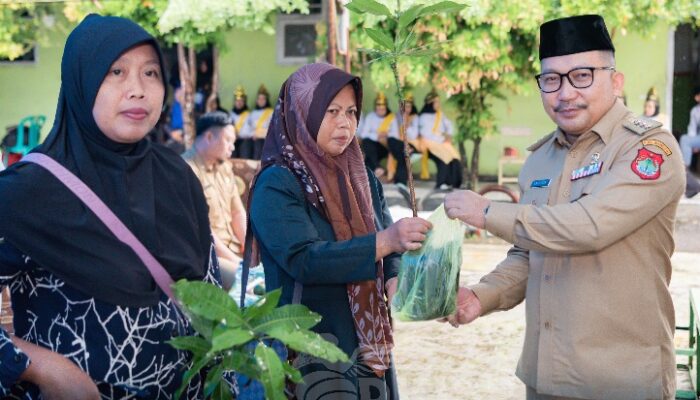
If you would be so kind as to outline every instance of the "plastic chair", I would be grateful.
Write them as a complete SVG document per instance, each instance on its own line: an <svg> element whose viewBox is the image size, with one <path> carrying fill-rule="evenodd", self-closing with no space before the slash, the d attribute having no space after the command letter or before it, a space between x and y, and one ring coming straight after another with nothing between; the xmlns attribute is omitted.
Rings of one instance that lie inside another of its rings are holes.
<svg viewBox="0 0 700 400"><path fill-rule="evenodd" d="M3 162L7 167L15 161L11 157L11 155L19 155L13 158L20 158L39 144L41 129L46 121L46 117L42 115L37 115L35 116L27 116L20 121L17 127L16 140L14 145L5 149L4 150Z"/></svg>

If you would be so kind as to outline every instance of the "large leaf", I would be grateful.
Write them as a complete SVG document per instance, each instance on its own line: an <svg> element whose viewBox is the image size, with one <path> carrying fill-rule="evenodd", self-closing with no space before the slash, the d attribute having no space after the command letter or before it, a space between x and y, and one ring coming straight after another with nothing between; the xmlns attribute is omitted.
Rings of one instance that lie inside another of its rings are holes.
<svg viewBox="0 0 700 400"><path fill-rule="evenodd" d="M229 325L245 325L241 312L236 303L224 290L212 284L200 281L187 281L183 279L174 284L174 291L176 296L190 313L216 321L221 321L226 320Z"/></svg>
<svg viewBox="0 0 700 400"><path fill-rule="evenodd" d="M281 341L286 345L294 350L333 362L348 362L349 360L346 354L340 349L332 343L326 340L317 333L306 330L299 330L293 331L282 329L276 329L267 332L268 335Z"/></svg>
<svg viewBox="0 0 700 400"><path fill-rule="evenodd" d="M461 11L465 6L464 4L460 4L450 1L445 1L428 6L424 8L418 13L417 17L427 16L428 15L440 13L449 13Z"/></svg>
<svg viewBox="0 0 700 400"><path fill-rule="evenodd" d="M384 5L374 0L354 0L344 6L354 12L361 14L367 13L379 16L383 16L392 17L390 10Z"/></svg>
<svg viewBox="0 0 700 400"><path fill-rule="evenodd" d="M237 328L228 328L219 326L214 330L210 352L212 354L219 351L232 348L232 347L241 345L248 342L254 338L254 334L250 330Z"/></svg>
<svg viewBox="0 0 700 400"><path fill-rule="evenodd" d="M306 307L300 304L295 304L291 305L287 305L277 308L267 315L262 316L258 319L251 321L254 333L268 333L269 330L280 329L291 331L303 329L308 329L316 325L321 319L320 315L311 311Z"/></svg>
<svg viewBox="0 0 700 400"><path fill-rule="evenodd" d="M286 375L291 381L295 383L299 383L303 382L303 376L302 376L300 371L295 368L290 364L288 362L284 362L283 365L284 370Z"/></svg>
<svg viewBox="0 0 700 400"><path fill-rule="evenodd" d="M287 400L284 391L284 384L285 372L281 361L275 350L267 346L263 343L259 343L255 351L255 357L258 367L261 371L259 379L265 390L265 397L269 400Z"/></svg>
<svg viewBox="0 0 700 400"><path fill-rule="evenodd" d="M390 51L394 49L394 45L393 40L386 32L380 29L370 28L366 28L365 32L373 41L382 47Z"/></svg>
<svg viewBox="0 0 700 400"><path fill-rule="evenodd" d="M216 326L220 323L191 313L189 315L189 319L194 329L202 336L207 340L211 341L213 335L213 331Z"/></svg>
<svg viewBox="0 0 700 400"><path fill-rule="evenodd" d="M196 357L200 357L207 353L210 350L211 346L209 342L203 338L198 336L182 336L172 338L168 343L173 347L180 350L190 351Z"/></svg>
<svg viewBox="0 0 700 400"><path fill-rule="evenodd" d="M402 13L399 18L399 23L398 27L399 31L403 30L417 19L421 10L423 9L424 5L414 5Z"/></svg>
<svg viewBox="0 0 700 400"><path fill-rule="evenodd" d="M272 291L265 294L265 296L260 299L256 302L250 306L246 307L244 311L243 316L245 320L249 321L260 316L270 313L278 305L281 294L281 289L277 289Z"/></svg>

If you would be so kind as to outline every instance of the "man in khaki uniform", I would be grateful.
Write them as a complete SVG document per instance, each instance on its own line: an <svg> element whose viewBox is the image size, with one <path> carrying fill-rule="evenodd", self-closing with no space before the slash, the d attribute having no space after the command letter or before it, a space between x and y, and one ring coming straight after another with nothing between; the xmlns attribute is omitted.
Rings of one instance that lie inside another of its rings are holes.
<svg viewBox="0 0 700 400"><path fill-rule="evenodd" d="M466 323L490 312L509 309L526 299L527 326L523 352L515 374L527 385L527 399L673 399L675 394L674 309L668 287L671 276L671 255L674 248L673 231L676 208L685 186L683 165L676 140L655 121L634 117L617 97L621 95L625 77L615 70L614 48L601 16L577 16L548 22L542 25L540 51L542 74L536 76L545 110L559 128L530 147L531 153L518 177L522 196L519 204L492 202L470 191L452 192L445 200L447 215L486 230L514 244L503 262L471 288L460 288L458 313L450 318L452 323Z"/></svg>
<svg viewBox="0 0 700 400"><path fill-rule="evenodd" d="M235 278L235 274L242 257L246 223L246 213L240 197L230 160L236 138L235 129L228 115L222 112L212 112L204 115L197 121L196 138L193 147L184 153L183 157L190 166L202 184L204 193L209 207L209 217L224 288L230 290Z"/></svg>

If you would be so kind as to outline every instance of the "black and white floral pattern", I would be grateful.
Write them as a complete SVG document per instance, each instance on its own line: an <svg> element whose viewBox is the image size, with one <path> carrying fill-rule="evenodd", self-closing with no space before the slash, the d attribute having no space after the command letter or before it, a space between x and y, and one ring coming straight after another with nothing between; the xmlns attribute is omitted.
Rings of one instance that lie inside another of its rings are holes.
<svg viewBox="0 0 700 400"><path fill-rule="evenodd" d="M193 334L192 328L177 307L164 295L159 303L150 307L123 307L105 303L83 294L76 288L67 285L58 277L43 269L8 243L0 243L0 287L9 286L13 305L15 335L23 339L64 355L89 374L97 384L103 399L170 399L180 384L184 371L189 364L188 353L175 350L166 342L175 336ZM0 396L21 399L40 399L41 395L33 384L18 383L19 376L30 365L27 356L14 346L6 332L0 328ZM218 265L212 249L206 281L219 284ZM200 398L201 381L194 378L184 398L191 399Z"/></svg>

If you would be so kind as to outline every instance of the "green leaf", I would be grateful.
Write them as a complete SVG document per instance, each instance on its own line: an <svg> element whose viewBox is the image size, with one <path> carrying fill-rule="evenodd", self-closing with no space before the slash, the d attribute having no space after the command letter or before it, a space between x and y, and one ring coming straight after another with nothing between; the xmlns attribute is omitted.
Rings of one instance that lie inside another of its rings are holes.
<svg viewBox="0 0 700 400"><path fill-rule="evenodd" d="M284 391L284 382L285 372L281 361L274 349L268 347L263 343L259 343L255 351L255 357L257 364L261 371L260 380L264 387L266 400L287 400Z"/></svg>
<svg viewBox="0 0 700 400"><path fill-rule="evenodd" d="M432 14L443 13L451 13L461 11L466 5L457 3L450 1L445 1L428 6L424 8L419 12L417 17L427 16Z"/></svg>
<svg viewBox="0 0 700 400"><path fill-rule="evenodd" d="M407 49L410 49L415 43L416 39L416 35L413 29L412 28L406 37L401 43L398 48L397 51L401 52Z"/></svg>
<svg viewBox="0 0 700 400"><path fill-rule="evenodd" d="M244 375L252 379L259 380L260 373L255 360L247 351L240 349L232 350L232 354L225 356L222 362L226 370L231 370Z"/></svg>
<svg viewBox="0 0 700 400"><path fill-rule="evenodd" d="M295 383L299 383L303 382L303 376L302 376L300 371L295 368L290 364L288 362L284 362L283 365L284 370L285 374L291 381Z"/></svg>
<svg viewBox="0 0 700 400"><path fill-rule="evenodd" d="M254 334L249 330L237 328L229 328L217 326L214 330L211 349L210 350L210 354L212 354L222 350L229 349L235 346L239 346L250 341L254 338Z"/></svg>
<svg viewBox="0 0 700 400"><path fill-rule="evenodd" d="M425 57L434 56L442 52L442 49L438 48L421 48L423 49L418 49L410 50L404 53L404 55L412 57Z"/></svg>
<svg viewBox="0 0 700 400"><path fill-rule="evenodd" d="M382 16L392 17L390 10L384 5L374 0L354 0L344 6L357 14L361 14L368 13L373 15Z"/></svg>
<svg viewBox="0 0 700 400"><path fill-rule="evenodd" d="M421 10L423 9L424 5L414 5L402 13L399 18L399 23L398 27L399 31L403 30L417 19Z"/></svg>
<svg viewBox="0 0 700 400"><path fill-rule="evenodd" d="M175 399L180 399L182 393L188 386L193 377L198 374L200 370L206 366L212 359L212 357L206 356L200 358L194 358L192 367L184 373L183 378L181 385L178 389L175 394Z"/></svg>
<svg viewBox="0 0 700 400"><path fill-rule="evenodd" d="M173 347L180 350L190 351L195 357L199 356L200 357L207 353L211 347L210 343L202 337L196 336L183 336L179 337L175 337L167 342Z"/></svg>
<svg viewBox="0 0 700 400"><path fill-rule="evenodd" d="M181 302L184 307L192 314L216 321L221 321L225 320L230 325L236 324L243 325L247 324L242 317L241 311L235 301L222 289L212 284L200 281L187 281L183 279L174 284L174 291L176 296Z"/></svg>
<svg viewBox="0 0 700 400"><path fill-rule="evenodd" d="M208 341L211 341L213 335L213 331L215 327L220 323L218 322L209 320L209 319L192 314L190 314L189 319L194 329L202 336Z"/></svg>
<svg viewBox="0 0 700 400"><path fill-rule="evenodd" d="M361 52L365 53L374 58L381 58L391 56L393 53L385 51L373 49L362 48L358 48L358 51Z"/></svg>
<svg viewBox="0 0 700 400"><path fill-rule="evenodd" d="M218 383L212 394L211 400L232 400L233 398L231 390L223 380Z"/></svg>
<svg viewBox="0 0 700 400"><path fill-rule="evenodd" d="M293 331L282 329L275 329L266 333L271 337L275 338L281 341L286 345L294 350L333 362L349 362L348 356L340 349L332 343L326 340L317 333L306 330L299 330Z"/></svg>
<svg viewBox="0 0 700 400"><path fill-rule="evenodd" d="M250 306L246 307L244 311L243 316L245 320L249 321L260 316L268 314L278 305L281 294L281 289L276 289L276 290L266 293L265 296L260 299L255 303Z"/></svg>
<svg viewBox="0 0 700 400"><path fill-rule="evenodd" d="M393 40L386 32L380 29L370 28L366 28L365 32L373 41L382 47L390 51L394 49L394 45Z"/></svg>
<svg viewBox="0 0 700 400"><path fill-rule="evenodd" d="M281 329L291 331L302 329L308 329L316 325L321 319L320 315L311 311L306 307L300 304L295 304L291 305L286 305L275 309L270 313L250 322L255 333L268 333L268 331L275 329Z"/></svg>
<svg viewBox="0 0 700 400"><path fill-rule="evenodd" d="M208 371L204 385L204 398L207 398L212 395L217 388L221 383L223 373L224 369L222 364L219 364L214 367Z"/></svg>

